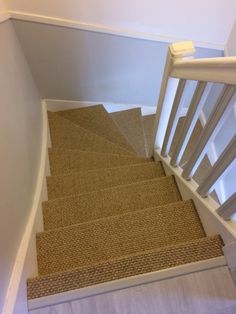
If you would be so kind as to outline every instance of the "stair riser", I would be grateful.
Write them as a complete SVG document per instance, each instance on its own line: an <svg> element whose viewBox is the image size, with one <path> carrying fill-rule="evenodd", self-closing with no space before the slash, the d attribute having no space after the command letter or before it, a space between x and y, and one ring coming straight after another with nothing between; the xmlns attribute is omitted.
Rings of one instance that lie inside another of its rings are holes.
<svg viewBox="0 0 236 314"><path fill-rule="evenodd" d="M73 174L66 176L47 177L48 195L49 199L53 199L79 193L85 193L115 186L123 185L156 178L165 176L164 171L160 163L147 163L149 164L144 164L132 166L126 166L118 168L105 169L93 171L85 171Z"/></svg>
<svg viewBox="0 0 236 314"><path fill-rule="evenodd" d="M151 249L163 247L167 245L175 244L200 238L205 236L205 234L195 209L191 200L161 207L129 213L78 225L67 228L55 230L50 232L42 233L37 236L37 251L39 271L41 275L68 270L76 267L80 267L91 264L114 258L118 258L125 255Z"/></svg>
<svg viewBox="0 0 236 314"><path fill-rule="evenodd" d="M69 272L36 278L28 280L28 298L33 299L62 292L81 288L123 278L160 270L170 267L175 267L179 265L187 264L199 261L206 260L220 256L222 256L222 245L221 240L217 237L211 237L202 239L192 242L155 251L150 251L143 254L142 253L120 259L102 263L91 267L76 269Z"/></svg>
<svg viewBox="0 0 236 314"><path fill-rule="evenodd" d="M163 178L156 179L149 181L144 181L140 183L112 188L86 194L82 194L67 198L55 200L43 203L43 213L45 230L66 226L118 214L167 204L181 200L181 197L173 177L165 177Z"/></svg>
<svg viewBox="0 0 236 314"><path fill-rule="evenodd" d="M53 149L49 150L50 169L52 175L57 175L69 173L74 171L87 170L91 170L104 169L114 167L151 162L151 160L147 159L134 157L111 154L103 154L88 152L81 152L83 151L78 152L75 150L65 150L61 149L57 150Z"/></svg>

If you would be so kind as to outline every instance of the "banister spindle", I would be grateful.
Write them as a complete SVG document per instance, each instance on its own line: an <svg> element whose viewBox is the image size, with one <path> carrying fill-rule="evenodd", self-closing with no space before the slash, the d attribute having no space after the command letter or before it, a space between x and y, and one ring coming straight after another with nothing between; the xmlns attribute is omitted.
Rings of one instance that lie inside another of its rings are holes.
<svg viewBox="0 0 236 314"><path fill-rule="evenodd" d="M234 193L228 200L217 209L217 213L223 218L226 220L230 220L230 219L235 212L236 214L236 193Z"/></svg>
<svg viewBox="0 0 236 314"><path fill-rule="evenodd" d="M225 85L209 118L201 134L200 135L194 151L183 170L182 176L187 180L191 179L204 155L207 150L210 143L214 138L221 126L225 118L224 114L227 107L236 90L236 87L231 85Z"/></svg>
<svg viewBox="0 0 236 314"><path fill-rule="evenodd" d="M210 173L199 186L197 190L200 195L204 197L206 197L216 182L221 176L233 161L236 157L236 135L235 135L223 152L212 168Z"/></svg>
<svg viewBox="0 0 236 314"><path fill-rule="evenodd" d="M178 85L175 97L169 119L166 131L162 148L161 153L162 156L166 157L169 152L170 146L171 140L172 142L173 135L177 125L179 116L179 112L181 108L180 103L183 93L186 84L186 80L181 79L178 84Z"/></svg>
<svg viewBox="0 0 236 314"><path fill-rule="evenodd" d="M173 102L172 96L175 95L176 90L174 81L177 79L170 78L170 74L172 69L172 67L176 60L182 60L189 59L194 56L195 50L194 46L192 42L182 42L180 43L176 43L169 46L168 52L163 75L156 111L152 137L151 142L150 148L148 154L149 157L151 157L155 148L155 144L157 141L157 146L161 147L164 139L165 132L167 125L166 117L167 116L163 117L163 111L165 115L166 113L165 106L170 106Z"/></svg>
<svg viewBox="0 0 236 314"><path fill-rule="evenodd" d="M209 84L207 89L205 93L205 97L203 97L204 92L206 88L207 83L205 82L198 82L198 83L193 96L183 125L178 138L177 139L177 144L175 145L170 164L175 167L179 164L191 135L201 110L205 103L205 101L211 86Z"/></svg>

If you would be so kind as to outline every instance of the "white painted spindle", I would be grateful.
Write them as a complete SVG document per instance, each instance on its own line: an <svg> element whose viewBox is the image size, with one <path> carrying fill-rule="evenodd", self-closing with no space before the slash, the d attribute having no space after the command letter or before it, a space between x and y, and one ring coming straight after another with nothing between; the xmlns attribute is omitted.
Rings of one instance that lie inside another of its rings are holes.
<svg viewBox="0 0 236 314"><path fill-rule="evenodd" d="M179 135L177 139L177 142L175 146L171 160L171 165L175 167L178 165L182 157L187 145L198 118L201 110L205 103L205 101L210 89L210 84L209 86L205 93L204 92L207 84L204 82L198 82L198 83L193 96L183 125Z"/></svg>
<svg viewBox="0 0 236 314"><path fill-rule="evenodd" d="M236 157L236 135L235 135L223 152L212 168L210 173L205 179L199 186L197 190L200 195L204 197L206 197L213 187L214 185L226 170Z"/></svg>
<svg viewBox="0 0 236 314"><path fill-rule="evenodd" d="M194 151L186 165L183 171L182 176L187 180L191 179L207 150L211 142L214 138L223 124L225 118L225 112L228 105L236 90L236 87L231 85L226 85L223 89L211 114L200 136L199 140L196 144L196 147Z"/></svg>
<svg viewBox="0 0 236 314"><path fill-rule="evenodd" d="M178 122L180 109L181 111L180 103L183 93L185 87L186 81L181 79L178 84L178 86L175 97L167 127L162 148L161 153L162 156L166 157L169 152L171 142Z"/></svg>
<svg viewBox="0 0 236 314"><path fill-rule="evenodd" d="M232 215L236 213L236 193L234 193L226 202L217 209L218 214L226 220L230 220L232 216Z"/></svg>
<svg viewBox="0 0 236 314"><path fill-rule="evenodd" d="M161 87L156 110L154 126L150 149L148 156L152 156L155 148L155 143L157 143L157 147L162 147L162 145L169 117L167 114L167 110L171 111L170 104L172 104L174 99L177 87L178 81L170 77L170 73L172 69L173 65L176 60L183 60L193 57L195 50L194 46L192 42L181 42L183 43L178 43L170 45L168 51L167 57L162 80Z"/></svg>

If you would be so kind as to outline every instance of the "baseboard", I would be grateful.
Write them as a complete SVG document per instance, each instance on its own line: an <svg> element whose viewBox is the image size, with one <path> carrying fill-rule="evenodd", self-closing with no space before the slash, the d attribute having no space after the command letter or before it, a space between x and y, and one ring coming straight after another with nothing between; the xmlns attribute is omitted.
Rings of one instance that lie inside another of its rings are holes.
<svg viewBox="0 0 236 314"><path fill-rule="evenodd" d="M196 190L198 186L196 182L193 180L188 181L183 178L181 174L183 170L179 167L175 167L175 168L170 165L170 157L162 157L158 148L154 153L155 160L161 160L163 164L165 171L167 175L174 175L179 189L182 197L185 200L189 199L193 199L200 218L204 228L207 235L211 235L220 234L226 246L227 245L236 240L236 221L226 221L218 215L216 211L219 205L211 196L204 198L199 195Z"/></svg>
<svg viewBox="0 0 236 314"><path fill-rule="evenodd" d="M112 112L125 110L137 108L141 108L142 114L143 116L148 115L154 114L156 110L157 109L153 106L145 106L137 104L123 104L111 102L105 102L100 100L96 101L85 101L65 100L49 99L45 99L45 101L47 105L48 110L56 112L57 111L70 109L74 109L92 106L99 104L103 104L106 110L110 113Z"/></svg>
<svg viewBox="0 0 236 314"><path fill-rule="evenodd" d="M42 209L41 207L42 201L47 200L46 175L49 175L48 150L48 124L46 103L42 101L42 131L41 154L35 192L30 213L23 236L20 243L9 284L5 299L5 302L3 308L3 314L10 314L15 313L24 314L28 313L27 306L26 281L28 277L35 276L37 272L35 237L36 232L43 231L42 214Z"/></svg>
<svg viewBox="0 0 236 314"><path fill-rule="evenodd" d="M158 271L125 278L104 283L88 287L53 295L44 297L37 299L33 299L28 302L29 310L33 310L48 306L50 306L75 300L113 291L128 288L139 285L167 279L178 276L185 275L191 273L214 268L224 266L226 265L225 257L221 256L207 260L187 264Z"/></svg>

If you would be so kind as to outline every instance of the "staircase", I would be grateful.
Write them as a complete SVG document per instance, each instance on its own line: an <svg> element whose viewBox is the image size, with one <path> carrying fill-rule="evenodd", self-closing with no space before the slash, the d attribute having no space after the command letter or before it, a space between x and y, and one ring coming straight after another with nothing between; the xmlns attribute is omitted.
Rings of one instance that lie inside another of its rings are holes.
<svg viewBox="0 0 236 314"><path fill-rule="evenodd" d="M139 108L116 113L108 114L102 105L48 113L51 140L52 146L49 150L51 176L47 177L48 199L43 205L44 232L38 233L36 237L38 269L38 277L28 279L28 299L30 300L134 276L222 256L222 239L217 235L207 237L192 200L182 200L174 176L166 176L162 163L146 157L151 142L149 124L149 117L144 121Z"/></svg>

